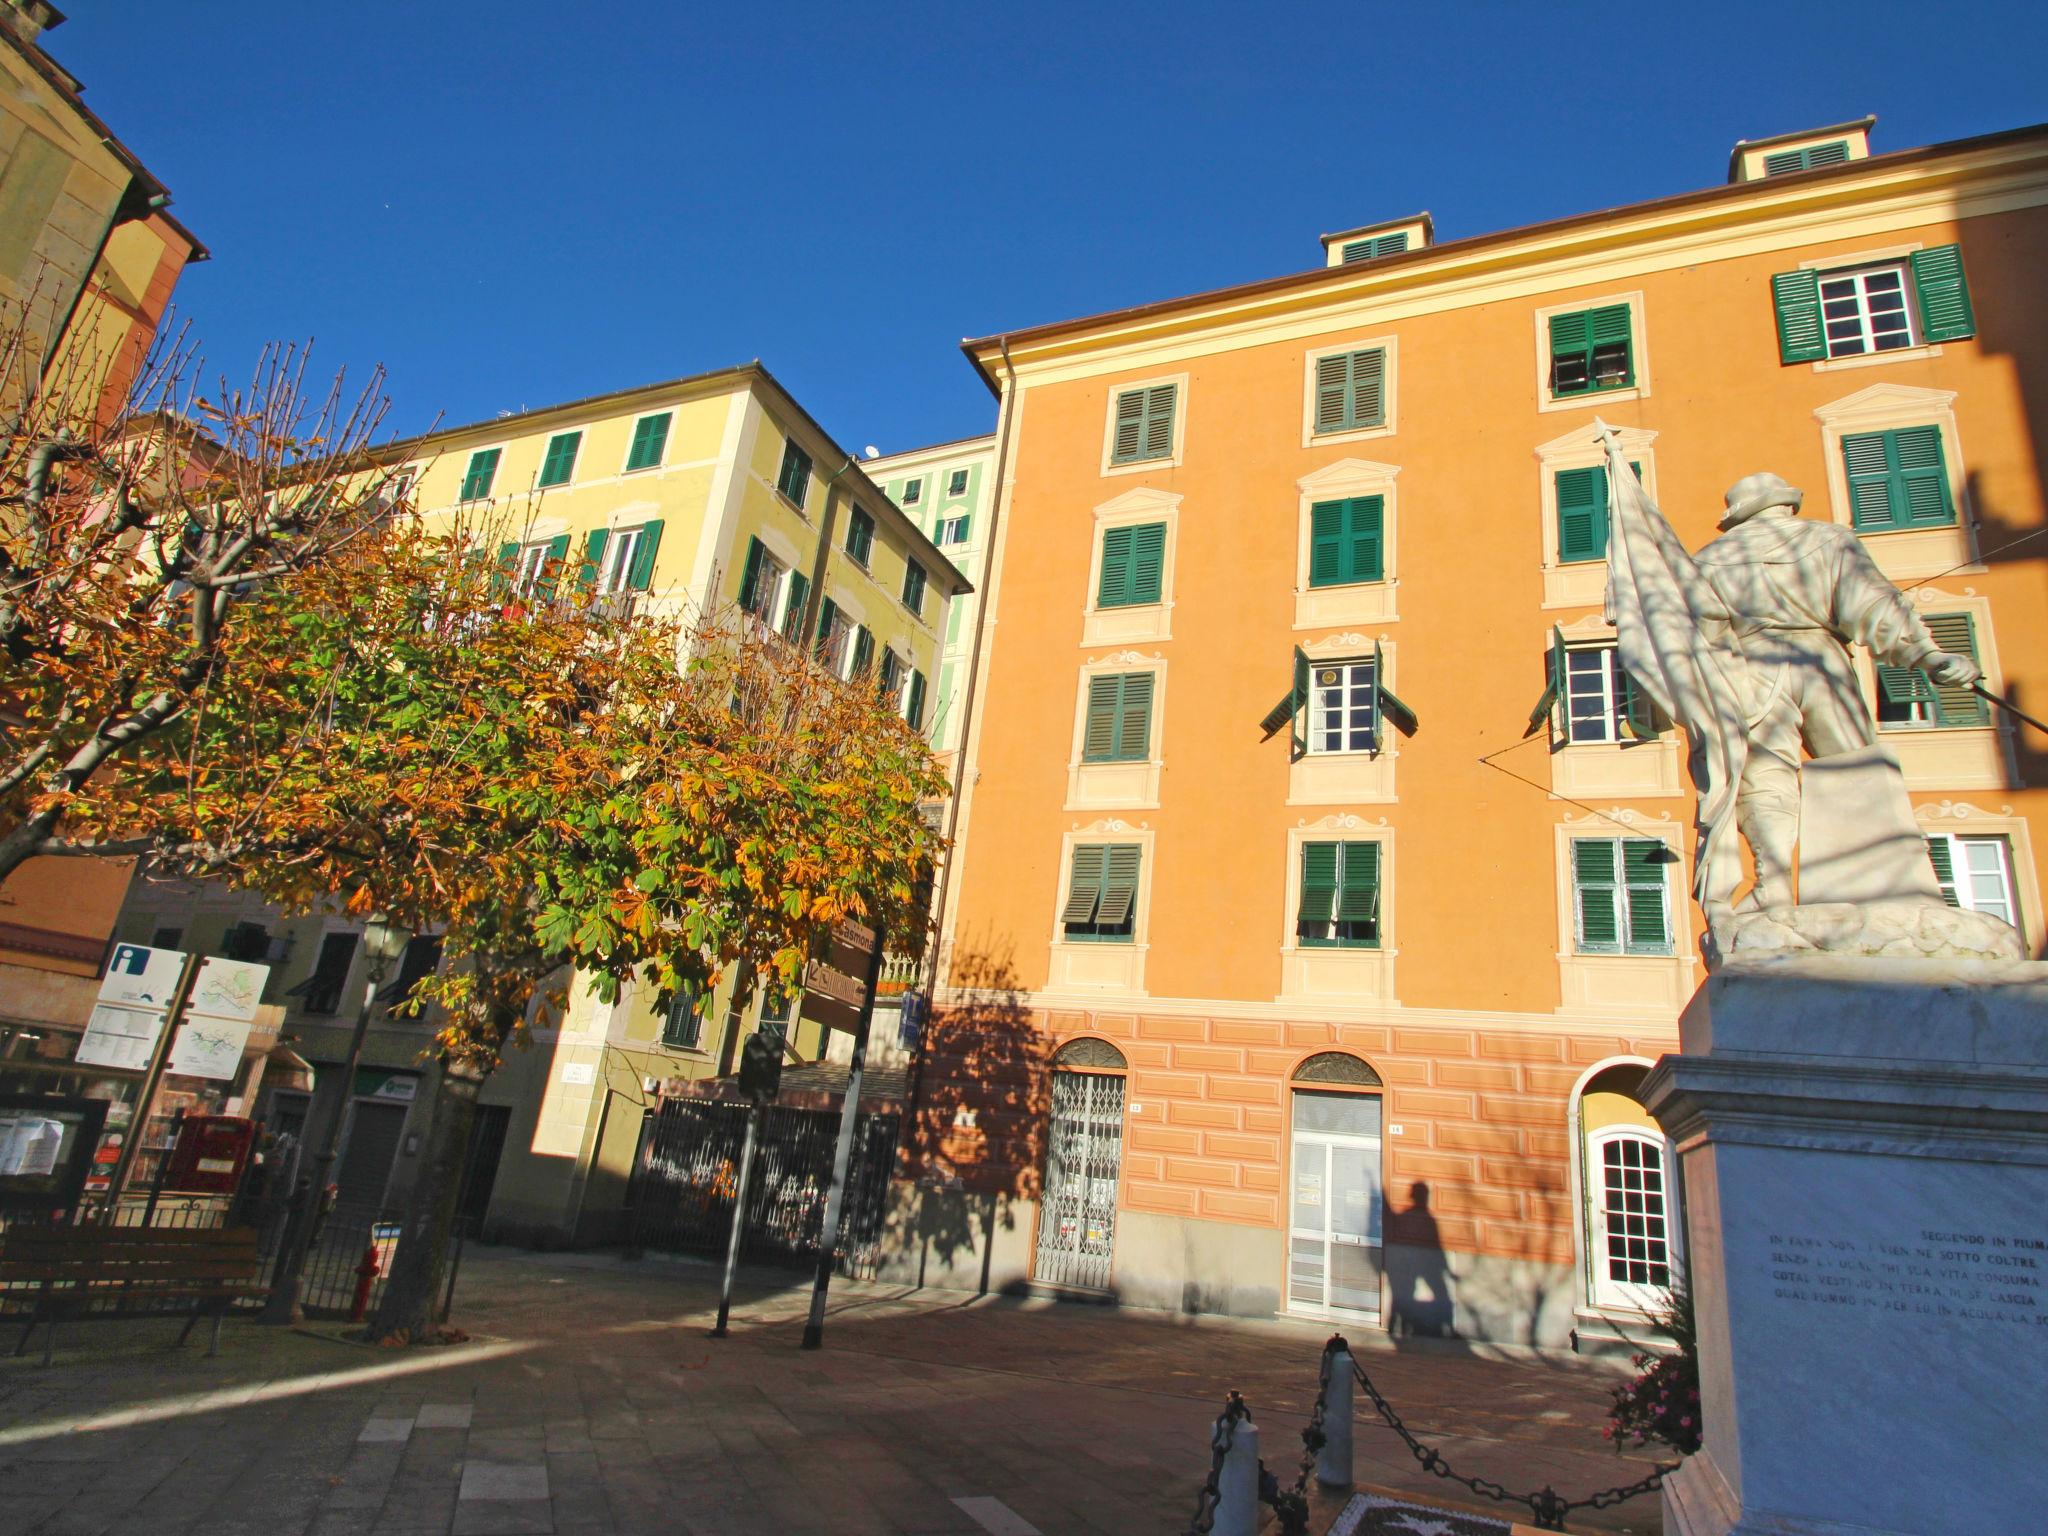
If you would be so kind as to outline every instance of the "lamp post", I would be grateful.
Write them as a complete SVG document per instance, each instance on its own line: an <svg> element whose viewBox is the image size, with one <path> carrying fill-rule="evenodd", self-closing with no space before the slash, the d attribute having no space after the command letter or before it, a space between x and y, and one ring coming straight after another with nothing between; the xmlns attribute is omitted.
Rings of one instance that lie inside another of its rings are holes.
<svg viewBox="0 0 2048 1536"><path fill-rule="evenodd" d="M349 1100L378 991L392 962L403 954L412 934L379 915L367 922L363 936L369 971L347 1052L315 1162L312 1179L295 1190L277 1268L261 1320L269 1323L292 1324L303 1319L299 1303L305 1263L314 1225L313 1215L338 1155Z"/></svg>

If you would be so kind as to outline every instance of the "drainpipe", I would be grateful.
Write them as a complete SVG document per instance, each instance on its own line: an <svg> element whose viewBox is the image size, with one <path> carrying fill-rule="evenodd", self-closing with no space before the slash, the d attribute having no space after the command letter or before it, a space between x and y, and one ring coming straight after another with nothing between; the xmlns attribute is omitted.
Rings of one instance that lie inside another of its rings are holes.
<svg viewBox="0 0 2048 1536"><path fill-rule="evenodd" d="M1016 390L1015 373L1006 336L999 339L1006 381L1000 409L996 460L991 491L986 560L980 585L982 605L978 615L966 688L962 696L962 722L946 836L948 847L935 894L934 909L942 929L932 941L929 970L920 989L922 1020L929 1021L937 980L947 896L958 855L957 838L967 771L970 739L981 676L980 666L993 585L992 572L998 541L1010 434ZM920 1105L927 1034L921 1029L907 1095L909 1116L914 1118Z"/></svg>

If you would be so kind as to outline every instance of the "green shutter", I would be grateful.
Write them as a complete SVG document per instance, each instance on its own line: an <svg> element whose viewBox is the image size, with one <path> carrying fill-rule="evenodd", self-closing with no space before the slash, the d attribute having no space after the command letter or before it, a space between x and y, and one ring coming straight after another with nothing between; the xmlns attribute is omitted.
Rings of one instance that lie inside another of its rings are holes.
<svg viewBox="0 0 2048 1536"><path fill-rule="evenodd" d="M815 653L822 658L826 657L832 633L833 624L838 611L835 603L827 596L821 602L819 622L815 640Z"/></svg>
<svg viewBox="0 0 2048 1536"><path fill-rule="evenodd" d="M640 418L636 423L626 468L629 471L652 467L660 463L665 447L671 420L671 413Z"/></svg>
<svg viewBox="0 0 2048 1536"><path fill-rule="evenodd" d="M1338 845L1333 842L1305 842L1302 846L1302 878L1297 918L1299 923L1320 925L1332 922L1337 893L1337 873Z"/></svg>
<svg viewBox="0 0 2048 1536"><path fill-rule="evenodd" d="M809 580L802 572L792 571L786 609L782 625L782 634L793 643L800 643L803 632L803 623L808 594Z"/></svg>
<svg viewBox="0 0 2048 1536"><path fill-rule="evenodd" d="M1107 850L1104 886L1098 920L1104 926L1120 925L1128 920L1135 902L1140 862L1140 849L1138 845L1110 845Z"/></svg>
<svg viewBox="0 0 2048 1536"><path fill-rule="evenodd" d="M1154 673L1124 674L1116 733L1115 753L1123 761L1143 761L1149 758L1149 726L1154 688Z"/></svg>
<svg viewBox="0 0 2048 1536"><path fill-rule="evenodd" d="M1881 529L1893 527L1895 522L1890 498L1891 478L1886 433L1846 434L1842 440L1842 449L1849 488L1853 525L1859 529Z"/></svg>
<svg viewBox="0 0 2048 1536"><path fill-rule="evenodd" d="M461 492L462 500L473 500L487 497L490 493L501 454L501 449L493 448L473 453L466 471Z"/></svg>
<svg viewBox="0 0 2048 1536"><path fill-rule="evenodd" d="M1652 700L1637 684L1632 674L1620 668L1617 660L1623 694L1623 723L1630 735L1639 740L1655 740L1662 734L1657 711Z"/></svg>
<svg viewBox="0 0 2048 1536"><path fill-rule="evenodd" d="M1669 947L1670 941L1666 910L1667 885L1664 868L1670 857L1662 842L1652 839L1628 839L1623 842L1623 862L1628 904L1628 947L1631 952L1660 951Z"/></svg>
<svg viewBox="0 0 2048 1536"><path fill-rule="evenodd" d="M1091 762L1142 761L1148 757L1150 712L1155 681L1152 673L1098 675L1090 679L1084 725L1083 760Z"/></svg>
<svg viewBox="0 0 2048 1536"><path fill-rule="evenodd" d="M642 525L628 575L628 584L631 589L642 591L650 589L663 526L663 520L653 519Z"/></svg>
<svg viewBox="0 0 2048 1536"><path fill-rule="evenodd" d="M1808 269L1773 275L1771 282L1781 360L1785 364L1826 359L1827 349L1820 308L1818 270Z"/></svg>
<svg viewBox="0 0 2048 1536"><path fill-rule="evenodd" d="M1634 382L1629 305L1621 304L1549 317L1552 392L1575 394L1629 386ZM1619 378L1602 381L1594 372L1594 352L1618 344L1624 348L1625 365ZM1559 361L1583 357L1587 376L1585 382L1560 387L1556 371Z"/></svg>
<svg viewBox="0 0 2048 1536"><path fill-rule="evenodd" d="M1339 584L1343 579L1345 545L1343 537L1344 517L1344 503L1340 501L1314 503L1311 512L1311 545L1309 577L1311 587Z"/></svg>
<svg viewBox="0 0 2048 1536"><path fill-rule="evenodd" d="M1378 348L1318 358L1314 431L1320 433L1376 426L1384 423L1384 351Z"/></svg>
<svg viewBox="0 0 2048 1536"><path fill-rule="evenodd" d="M501 595L508 590L517 573L520 545L516 542L508 542L500 546L496 567L490 583L494 595Z"/></svg>
<svg viewBox="0 0 2048 1536"><path fill-rule="evenodd" d="M594 587L599 577L608 537L606 529L592 529L587 535L583 565L579 574L579 582L586 587Z"/></svg>
<svg viewBox="0 0 2048 1536"><path fill-rule="evenodd" d="M1551 316L1549 322L1550 353L1554 364L1560 358L1587 353L1591 348L1590 311L1580 311Z"/></svg>
<svg viewBox="0 0 2048 1536"><path fill-rule="evenodd" d="M1931 835L1926 838L1928 853L1944 900L1951 907L1960 907L1953 864L1953 848L1948 835Z"/></svg>
<svg viewBox="0 0 2048 1536"><path fill-rule="evenodd" d="M920 616L927 579L925 569L913 559L907 564L902 595L903 603L912 614Z"/></svg>
<svg viewBox="0 0 2048 1536"><path fill-rule="evenodd" d="M1103 891L1105 865L1108 848L1103 844L1076 845L1072 851L1068 897L1061 913L1061 924L1070 927L1088 924L1092 921Z"/></svg>
<svg viewBox="0 0 2048 1536"><path fill-rule="evenodd" d="M579 430L555 435L549 441L538 483L543 488L566 484L572 477L575 460L582 434Z"/></svg>
<svg viewBox="0 0 2048 1536"><path fill-rule="evenodd" d="M913 669L906 704L905 717L912 730L922 729L927 686L925 677L920 671Z"/></svg>
<svg viewBox="0 0 2048 1536"><path fill-rule="evenodd" d="M1112 454L1112 463L1134 462L1141 458L1144 435L1145 401L1144 392L1133 390L1117 396Z"/></svg>
<svg viewBox="0 0 2048 1536"><path fill-rule="evenodd" d="M1113 675L1098 675L1090 679L1084 726L1083 761L1107 761L1112 759L1115 750L1122 677Z"/></svg>
<svg viewBox="0 0 2048 1536"><path fill-rule="evenodd" d="M1131 544L1130 583L1131 601L1136 604L1151 604L1161 601L1163 574L1163 555L1167 525L1159 523L1140 526L1134 529Z"/></svg>
<svg viewBox="0 0 2048 1536"><path fill-rule="evenodd" d="M1566 649L1560 627L1554 625L1546 661L1546 686L1530 715L1523 736L1531 736L1546 724L1560 700L1566 696Z"/></svg>
<svg viewBox="0 0 2048 1536"><path fill-rule="evenodd" d="M1554 477L1560 562L1569 563L1597 560L1605 557L1609 529L1607 476L1603 465L1557 471Z"/></svg>
<svg viewBox="0 0 2048 1536"><path fill-rule="evenodd" d="M1412 736L1418 727L1419 719L1413 710L1391 692L1385 681L1386 673L1381 645L1376 639L1374 647L1374 719L1376 736L1380 719L1388 720L1405 734Z"/></svg>
<svg viewBox="0 0 2048 1536"><path fill-rule="evenodd" d="M1959 246L1952 244L1913 252L1910 260L1920 315L1923 341L1932 342L1969 338L1975 335L1974 313L1966 284Z"/></svg>
<svg viewBox="0 0 2048 1536"><path fill-rule="evenodd" d="M1320 433L1342 429L1347 426L1351 358L1348 353L1318 358L1315 404L1315 431Z"/></svg>
<svg viewBox="0 0 2048 1536"><path fill-rule="evenodd" d="M1171 457L1173 444L1174 417L1177 401L1177 385L1167 384L1124 391L1117 396L1111 459L1115 465Z"/></svg>
<svg viewBox="0 0 2048 1536"><path fill-rule="evenodd" d="M1967 684L1941 684L1925 679L1934 700L1936 717L1940 725L1948 727L1982 726L1989 722L1987 702ZM1929 614L1925 622L1931 636L1944 652L1979 659L1972 617L1967 613Z"/></svg>
<svg viewBox="0 0 2048 1536"><path fill-rule="evenodd" d="M1303 650L1297 645L1294 649L1293 673L1291 750L1295 758L1304 755L1308 744L1308 726L1306 714L1310 693L1310 662Z"/></svg>
<svg viewBox="0 0 2048 1536"><path fill-rule="evenodd" d="M864 510L855 506L850 513L845 549L849 556L864 567L868 565L871 557L874 528L874 519Z"/></svg>
<svg viewBox="0 0 2048 1536"><path fill-rule="evenodd" d="M864 626L858 626L855 633L851 673L857 677L872 666L875 646L873 634Z"/></svg>
<svg viewBox="0 0 2048 1536"><path fill-rule="evenodd" d="M1374 582L1384 579L1384 551L1383 528L1384 496L1375 495L1350 500L1348 506L1351 579L1357 582Z"/></svg>
<svg viewBox="0 0 2048 1536"><path fill-rule="evenodd" d="M1134 530L1128 527L1106 529L1103 538L1103 547L1098 589L1098 607L1124 606L1134 601L1129 595L1131 547Z"/></svg>
<svg viewBox="0 0 2048 1536"><path fill-rule="evenodd" d="M741 609L752 610L761 565L765 551L760 539L750 537L738 600Z"/></svg>
<svg viewBox="0 0 2048 1536"><path fill-rule="evenodd" d="M1175 408L1177 399L1177 385L1168 384L1154 387L1146 391L1146 424L1143 456L1149 459L1170 457L1172 452Z"/></svg>
<svg viewBox="0 0 2048 1536"><path fill-rule="evenodd" d="M1950 525L1956 521L1939 431L1936 427L1926 426L1844 436L1841 443L1849 487L1853 526L1863 531Z"/></svg>
<svg viewBox="0 0 2048 1536"><path fill-rule="evenodd" d="M545 599L552 598L558 589L559 580L565 574L570 544L569 536L564 534L547 541L541 570L533 589L536 596Z"/></svg>
<svg viewBox="0 0 2048 1536"><path fill-rule="evenodd" d="M1572 841L1574 881L1579 912L1579 949L1591 952L1618 952L1620 941L1615 871L1615 842L1610 839L1576 839Z"/></svg>
<svg viewBox="0 0 2048 1536"><path fill-rule="evenodd" d="M1379 581L1384 578L1383 495L1315 503L1311 509L1310 586L1315 587Z"/></svg>
<svg viewBox="0 0 2048 1536"><path fill-rule="evenodd" d="M1340 893L1336 914L1337 921L1352 923L1377 922L1379 907L1379 844L1375 842L1347 842L1342 845Z"/></svg>

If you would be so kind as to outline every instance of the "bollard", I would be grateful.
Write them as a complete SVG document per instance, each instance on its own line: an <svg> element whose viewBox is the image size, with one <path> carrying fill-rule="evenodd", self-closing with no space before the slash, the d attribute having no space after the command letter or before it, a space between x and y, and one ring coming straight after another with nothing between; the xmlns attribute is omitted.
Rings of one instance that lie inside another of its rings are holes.
<svg viewBox="0 0 2048 1536"><path fill-rule="evenodd" d="M382 1272L373 1229L373 1235L367 1244L363 1257L356 1270L357 1279L350 1314L350 1322L364 1321L375 1278Z"/></svg>
<svg viewBox="0 0 2048 1536"><path fill-rule="evenodd" d="M1218 1476L1218 1495L1211 1536L1256 1536L1260 1513L1259 1490L1261 1469L1258 1431L1248 1415L1239 1420Z"/></svg>
<svg viewBox="0 0 2048 1536"><path fill-rule="evenodd" d="M1316 1479L1322 1486L1348 1488L1354 1483L1353 1426L1355 1378L1353 1363L1346 1341L1339 1335L1333 1335L1324 1348L1329 1367L1323 1391L1322 1428L1325 1440L1317 1458Z"/></svg>

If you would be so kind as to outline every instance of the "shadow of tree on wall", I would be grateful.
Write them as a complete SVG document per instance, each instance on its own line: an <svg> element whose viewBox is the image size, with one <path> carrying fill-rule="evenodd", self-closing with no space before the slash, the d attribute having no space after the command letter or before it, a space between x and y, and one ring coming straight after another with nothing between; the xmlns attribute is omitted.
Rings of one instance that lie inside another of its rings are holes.
<svg viewBox="0 0 2048 1536"><path fill-rule="evenodd" d="M922 1285L933 1265L944 1271L979 1254L981 1291L989 1290L996 1235L1016 1226L1015 1201L1036 1199L1043 1165L1049 1082L1046 1046L1011 963L1011 949L962 945L951 956L948 999L935 1005L920 1040L898 1172L916 1190L914 1199L892 1201L886 1245L890 1252L917 1255L915 1281Z"/></svg>

